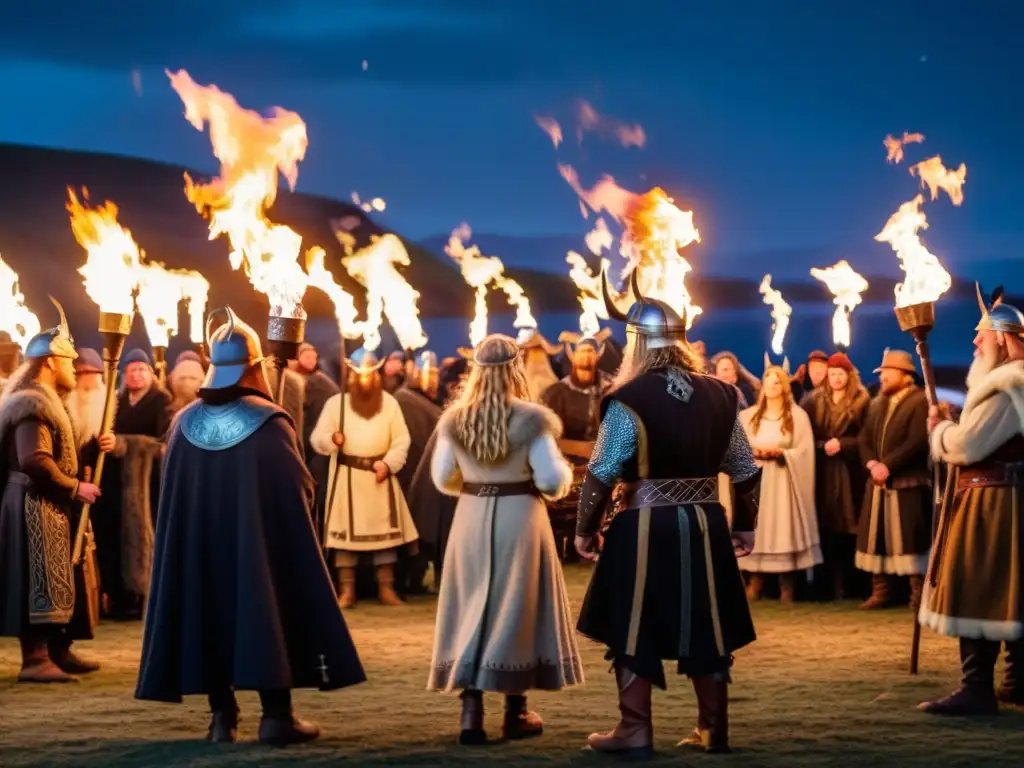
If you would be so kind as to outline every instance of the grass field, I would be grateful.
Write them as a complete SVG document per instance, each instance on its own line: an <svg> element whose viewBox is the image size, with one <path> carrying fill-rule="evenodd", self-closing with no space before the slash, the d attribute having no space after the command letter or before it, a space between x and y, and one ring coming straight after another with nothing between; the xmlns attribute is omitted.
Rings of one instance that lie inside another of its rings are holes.
<svg viewBox="0 0 1024 768"><path fill-rule="evenodd" d="M202 766L307 764L410 765L502 764L514 766L573 763L598 765L610 760L580 751L589 732L611 728L617 717L613 678L599 648L583 640L587 685L557 694L539 694L530 701L545 719L546 731L538 740L467 749L454 745L460 703L456 697L425 692L433 632L434 598L424 597L394 610L364 602L346 615L370 679L365 685L333 693L299 692L295 697L297 712L321 724L325 735L312 745L274 751L254 743L259 711L255 694L241 694L241 743L228 747L204 744L207 715L204 699L178 706L136 702L133 697L141 635L141 624L103 624L96 641L81 646L106 666L76 686L22 686L15 682L19 658L15 641L0 639L0 765L151 766L181 764ZM906 608L864 614L852 603L785 607L767 601L754 606L759 641L737 655L731 706L733 755L709 756L676 750L674 744L693 727L696 706L688 680L670 676L670 691L655 693L655 732L659 765L809 766L1020 766L1024 760L1024 713L1006 709L1000 716L978 720L930 718L913 709L919 701L950 691L959 679L955 641L924 633L920 676L910 677L906 671L912 623ZM570 597L578 606L587 581L584 567L567 568ZM487 696L488 730L496 736L500 727L500 696Z"/></svg>

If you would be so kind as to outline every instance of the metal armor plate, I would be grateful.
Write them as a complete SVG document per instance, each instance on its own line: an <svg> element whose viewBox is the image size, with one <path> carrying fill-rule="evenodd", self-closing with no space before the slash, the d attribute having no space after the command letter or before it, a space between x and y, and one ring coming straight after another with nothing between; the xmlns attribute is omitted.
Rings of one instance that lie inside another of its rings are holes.
<svg viewBox="0 0 1024 768"><path fill-rule="evenodd" d="M238 445L254 433L280 410L270 403L258 403L245 399L240 399L224 405L210 405L201 401L185 409L180 416L181 432L187 440L198 448L213 451L225 450Z"/></svg>

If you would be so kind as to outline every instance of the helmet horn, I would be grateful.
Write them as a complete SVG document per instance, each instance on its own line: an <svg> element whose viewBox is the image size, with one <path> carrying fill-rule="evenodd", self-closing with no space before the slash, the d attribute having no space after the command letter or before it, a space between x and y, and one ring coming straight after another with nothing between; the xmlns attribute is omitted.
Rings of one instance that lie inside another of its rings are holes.
<svg viewBox="0 0 1024 768"><path fill-rule="evenodd" d="M607 266L602 268L601 276L602 286L602 294L608 316L612 319L621 322L626 322L627 318L626 313L619 309L612 297L607 274Z"/></svg>
<svg viewBox="0 0 1024 768"><path fill-rule="evenodd" d="M1003 300L1004 296L1004 289L1002 285L995 288L992 294L991 308L993 309L1001 304Z"/></svg>
<svg viewBox="0 0 1024 768"><path fill-rule="evenodd" d="M70 330L64 309L60 303L52 296L47 296L56 308L59 314L59 325L58 327L60 335L70 338Z"/></svg>
<svg viewBox="0 0 1024 768"><path fill-rule="evenodd" d="M237 317L229 305L209 312L206 323L205 334L206 345L209 346L213 330L212 325L215 318L221 313L225 313L228 330L226 337L230 337L234 332L237 321Z"/></svg>
<svg viewBox="0 0 1024 768"><path fill-rule="evenodd" d="M979 282L976 282L976 294L978 303L983 317L988 317L989 309L985 302L983 292Z"/></svg>
<svg viewBox="0 0 1024 768"><path fill-rule="evenodd" d="M644 299L639 287L637 274L638 272L638 266L631 271L629 285L632 296L633 302L642 302Z"/></svg>

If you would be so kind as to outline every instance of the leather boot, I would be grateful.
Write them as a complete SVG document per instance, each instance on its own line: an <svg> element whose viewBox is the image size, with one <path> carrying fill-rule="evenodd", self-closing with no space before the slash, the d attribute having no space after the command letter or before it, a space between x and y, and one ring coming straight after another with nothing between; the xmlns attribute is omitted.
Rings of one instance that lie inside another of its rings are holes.
<svg viewBox="0 0 1024 768"><path fill-rule="evenodd" d="M1003 681L996 694L999 701L1009 704L1024 706L1024 640L1006 642L1005 667Z"/></svg>
<svg viewBox="0 0 1024 768"><path fill-rule="evenodd" d="M759 573L750 573L748 577L748 582L746 588L746 594L749 602L755 602L760 600L764 584L764 575Z"/></svg>
<svg viewBox="0 0 1024 768"><path fill-rule="evenodd" d="M356 567L345 567L338 568L338 604L341 609L348 609L353 607L356 603Z"/></svg>
<svg viewBox="0 0 1024 768"><path fill-rule="evenodd" d="M43 635L31 634L20 638L22 657L22 668L18 678L19 682L42 683L69 683L78 682L77 678L60 669L50 658L47 640Z"/></svg>
<svg viewBox="0 0 1024 768"><path fill-rule="evenodd" d="M82 675L91 673L100 669L100 664L96 662L82 658L73 651L71 642L62 638L57 640L51 640L49 644L49 654L51 659L63 672L73 675Z"/></svg>
<svg viewBox="0 0 1024 768"><path fill-rule="evenodd" d="M595 751L630 758L645 758L653 756L653 730L651 712L651 684L649 680L639 677L616 662L615 669L619 693L620 721L611 732L591 734L588 738L588 747Z"/></svg>
<svg viewBox="0 0 1024 768"><path fill-rule="evenodd" d="M872 594L866 601L861 604L860 608L865 609L878 609L886 607L890 604L890 598L889 581L888 576L881 574L876 574L872 576Z"/></svg>
<svg viewBox="0 0 1024 768"><path fill-rule="evenodd" d="M728 683L713 676L699 676L691 679L698 699L698 726L690 736L680 741L678 746L688 746L699 747L708 753L727 753L731 752L728 742Z"/></svg>
<svg viewBox="0 0 1024 768"><path fill-rule="evenodd" d="M780 602L783 604L793 604L795 600L796 579L794 573L784 573L779 575L780 593Z"/></svg>
<svg viewBox="0 0 1024 768"><path fill-rule="evenodd" d="M460 694L462 702L462 710L460 720L460 731L458 743L462 745L479 746L487 743L487 738L484 728L484 718L483 695L482 691L467 689Z"/></svg>
<svg viewBox="0 0 1024 768"><path fill-rule="evenodd" d="M912 612L916 615L919 611L921 603L923 591L924 577L920 575L912 575L909 577L910 591L910 600L909 605Z"/></svg>
<svg viewBox="0 0 1024 768"><path fill-rule="evenodd" d="M211 710L211 718L208 730L207 740L213 743L234 743L237 739L239 709L232 689L228 686L225 690L221 690L208 696Z"/></svg>
<svg viewBox="0 0 1024 768"><path fill-rule="evenodd" d="M263 711L258 733L259 741L270 746L280 747L312 741L320 737L320 728L314 723L298 719L294 714L291 704L291 692L287 690L260 691L260 695Z"/></svg>
<svg viewBox="0 0 1024 768"><path fill-rule="evenodd" d="M539 715L534 712L528 711L526 695L510 694L506 696L505 712L502 733L505 740L516 740L541 735L543 731L543 722Z"/></svg>
<svg viewBox="0 0 1024 768"><path fill-rule="evenodd" d="M993 715L998 713L998 701L993 689L994 681L994 669L1000 650L1000 643L994 641L960 638L961 667L963 676L961 686L949 696L939 700L920 704L918 709L929 714L960 716Z"/></svg>
<svg viewBox="0 0 1024 768"><path fill-rule="evenodd" d="M394 564L383 564L377 566L376 572L378 587L378 599L381 604L387 606L402 606L403 602L394 590L395 578Z"/></svg>

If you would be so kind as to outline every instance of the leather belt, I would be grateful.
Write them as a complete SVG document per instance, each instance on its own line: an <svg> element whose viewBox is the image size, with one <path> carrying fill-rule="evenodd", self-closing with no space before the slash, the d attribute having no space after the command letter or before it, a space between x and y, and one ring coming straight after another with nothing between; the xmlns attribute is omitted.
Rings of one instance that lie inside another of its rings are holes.
<svg viewBox="0 0 1024 768"><path fill-rule="evenodd" d="M338 463L351 468L366 471L373 471L373 465L378 461L383 461L384 455L369 457L361 457L344 454L338 454Z"/></svg>
<svg viewBox="0 0 1024 768"><path fill-rule="evenodd" d="M476 483L463 483L461 494L486 498L528 495L536 496L540 494L532 481L521 481L523 482L486 484Z"/></svg>
<svg viewBox="0 0 1024 768"><path fill-rule="evenodd" d="M980 465L960 468L957 480L957 490L985 487L1004 487L1017 485L1021 481L1024 470L1024 462L1007 463L999 462L993 462Z"/></svg>
<svg viewBox="0 0 1024 768"><path fill-rule="evenodd" d="M719 499L719 478L715 477L656 480L647 479L630 482L619 482L616 492L621 494L619 504L620 510L665 507L674 507L699 504L717 503Z"/></svg>

